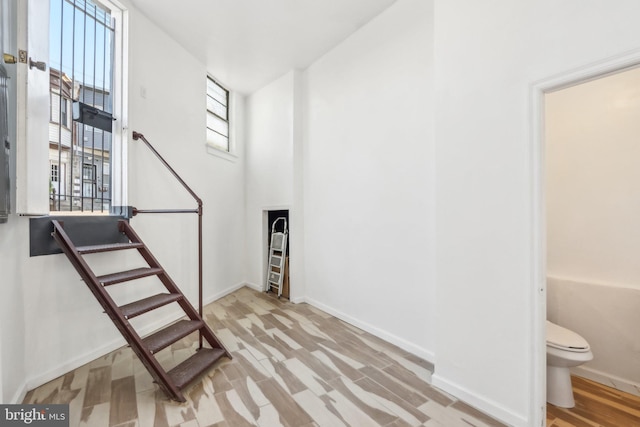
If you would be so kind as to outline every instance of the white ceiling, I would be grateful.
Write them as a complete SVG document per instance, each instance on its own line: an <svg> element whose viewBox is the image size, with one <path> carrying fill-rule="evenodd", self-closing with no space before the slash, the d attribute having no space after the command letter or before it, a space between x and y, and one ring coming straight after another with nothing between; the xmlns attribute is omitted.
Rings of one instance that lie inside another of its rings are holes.
<svg viewBox="0 0 640 427"><path fill-rule="evenodd" d="M152 0L132 0L133 4L152 21L162 28L188 51L206 65L208 71L223 84L243 93L251 93L293 68L303 69L391 5L397 0L184 0L180 2Z"/></svg>

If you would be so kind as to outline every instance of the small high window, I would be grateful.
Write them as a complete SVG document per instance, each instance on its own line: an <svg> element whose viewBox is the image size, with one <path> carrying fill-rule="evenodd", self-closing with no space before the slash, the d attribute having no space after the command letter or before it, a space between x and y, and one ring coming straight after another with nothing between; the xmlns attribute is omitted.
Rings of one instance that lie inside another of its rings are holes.
<svg viewBox="0 0 640 427"><path fill-rule="evenodd" d="M226 152L230 152L229 135L229 91L223 87L207 75L207 142L217 148Z"/></svg>

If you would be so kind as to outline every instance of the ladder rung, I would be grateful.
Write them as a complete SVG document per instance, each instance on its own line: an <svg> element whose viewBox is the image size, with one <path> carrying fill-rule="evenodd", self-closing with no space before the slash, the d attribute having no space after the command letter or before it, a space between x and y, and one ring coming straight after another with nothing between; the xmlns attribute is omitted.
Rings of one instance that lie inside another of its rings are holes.
<svg viewBox="0 0 640 427"><path fill-rule="evenodd" d="M130 319L137 316L152 310L182 299L181 294L172 294L163 293L145 298L119 307L124 317Z"/></svg>
<svg viewBox="0 0 640 427"><path fill-rule="evenodd" d="M153 354L176 342L202 327L204 323L198 320L182 320L147 337L143 339L143 340L149 351Z"/></svg>
<svg viewBox="0 0 640 427"><path fill-rule="evenodd" d="M144 247L144 243L113 243L111 244L100 245L86 246L82 246L76 247L77 251L81 254L95 253L113 251L129 249L140 248Z"/></svg>
<svg viewBox="0 0 640 427"><path fill-rule="evenodd" d="M164 272L163 268L154 267L150 268L144 267L121 272L100 276L96 279L104 286L107 286L123 282L159 274Z"/></svg>
<svg viewBox="0 0 640 427"><path fill-rule="evenodd" d="M269 281L273 283L279 283L280 277L280 273L270 272L269 277Z"/></svg>
<svg viewBox="0 0 640 427"><path fill-rule="evenodd" d="M189 358L168 372L169 375L179 389L183 388L204 372L216 362L225 355L225 350L216 348L217 349L202 348Z"/></svg>

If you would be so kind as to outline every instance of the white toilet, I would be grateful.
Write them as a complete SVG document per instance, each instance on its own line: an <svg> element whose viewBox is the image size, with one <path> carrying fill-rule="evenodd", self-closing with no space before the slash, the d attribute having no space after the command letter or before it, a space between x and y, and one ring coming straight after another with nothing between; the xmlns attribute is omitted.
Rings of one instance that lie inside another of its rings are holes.
<svg viewBox="0 0 640 427"><path fill-rule="evenodd" d="M588 342L582 337L576 333L551 322L547 321L546 341L547 361L547 402L559 407L567 408L571 408L575 406L572 388L569 368L578 366L593 359L593 355L590 349Z"/></svg>

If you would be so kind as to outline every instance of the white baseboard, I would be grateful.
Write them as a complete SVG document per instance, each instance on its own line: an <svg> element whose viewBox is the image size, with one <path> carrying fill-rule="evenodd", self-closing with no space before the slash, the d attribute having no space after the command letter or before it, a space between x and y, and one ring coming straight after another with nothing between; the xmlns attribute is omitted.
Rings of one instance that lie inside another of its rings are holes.
<svg viewBox="0 0 640 427"><path fill-rule="evenodd" d="M303 303L307 302L306 298L304 297L296 297L294 298L290 298L290 302L294 303L295 304Z"/></svg>
<svg viewBox="0 0 640 427"><path fill-rule="evenodd" d="M296 304L301 303L307 303L327 313L376 336L401 348L423 359L432 363L435 358L433 352L420 347L408 341L379 328L373 326L365 322L359 320L342 312L308 297L300 296L302 297L291 298L289 301ZM264 288L253 283L247 282L244 285L257 291L262 292Z"/></svg>
<svg viewBox="0 0 640 427"><path fill-rule="evenodd" d="M125 339L120 337L93 349L48 371L29 378L15 395L13 399L13 403L20 403L28 391L42 385L94 360L103 356L126 345ZM142 336L152 333L168 324L176 321L183 317L185 313L180 310L176 311L140 329L139 332ZM202 300L204 305L208 304L225 296L241 288L246 285L253 287L243 282L241 282L208 297Z"/></svg>
<svg viewBox="0 0 640 427"><path fill-rule="evenodd" d="M246 282L244 285L259 292L264 292L265 290L264 286L255 284L254 283ZM291 297L290 296L289 301L296 304L306 302L306 301L305 297L297 297L293 298Z"/></svg>
<svg viewBox="0 0 640 427"><path fill-rule="evenodd" d="M571 369L572 373L578 376L586 378L612 388L640 397L640 384L616 376L592 369L587 366L581 366Z"/></svg>
<svg viewBox="0 0 640 427"><path fill-rule="evenodd" d="M301 302L305 302L336 317L373 335L397 346L429 362L433 363L435 359L433 352L418 346L402 338L355 318L315 300L307 297L308 298L297 298Z"/></svg>
<svg viewBox="0 0 640 427"><path fill-rule="evenodd" d="M241 288L246 286L251 287L254 286L244 282L240 282L222 291L216 293L210 296L203 299L203 305L207 305L232 293Z"/></svg>
<svg viewBox="0 0 640 427"><path fill-rule="evenodd" d="M265 286L258 285L254 283L249 282L245 282L243 285L250 288L255 290L259 292L263 292L265 290L264 287Z"/></svg>
<svg viewBox="0 0 640 427"><path fill-rule="evenodd" d="M513 412L505 408L499 404L464 388L440 376L435 372L431 379L433 385L454 396L477 409L511 426L518 427L526 427L529 425L525 416Z"/></svg>
<svg viewBox="0 0 640 427"><path fill-rule="evenodd" d="M67 373L125 345L126 345L125 339L121 338L116 340L113 340L99 347L95 348L90 351L80 355L48 371L36 375L29 378L26 383L28 390L31 390L42 385Z"/></svg>
<svg viewBox="0 0 640 427"><path fill-rule="evenodd" d="M23 382L19 387L12 399L11 401L5 403L12 404L21 404L25 397L27 392L29 389L26 382ZM0 403L4 403L5 402L0 402Z"/></svg>
<svg viewBox="0 0 640 427"><path fill-rule="evenodd" d="M101 357L126 345L124 338L120 337L91 350L70 360L48 371L29 378L26 382L26 389L30 390L40 386L96 359ZM158 320L140 328L139 332L141 336L145 336L154 332L169 324L178 320L184 316L184 312L177 310L176 311Z"/></svg>
<svg viewBox="0 0 640 427"><path fill-rule="evenodd" d="M94 360L103 356L126 345L124 338L119 337L92 350L76 357L48 371L36 375L29 378L13 397L13 403L20 403L24 398L27 391L40 386ZM146 335L160 329L164 326L180 319L185 314L180 309L158 320L143 327L139 331L140 335ZM204 299L203 304L208 304L229 294L246 285L243 281L211 296Z"/></svg>

